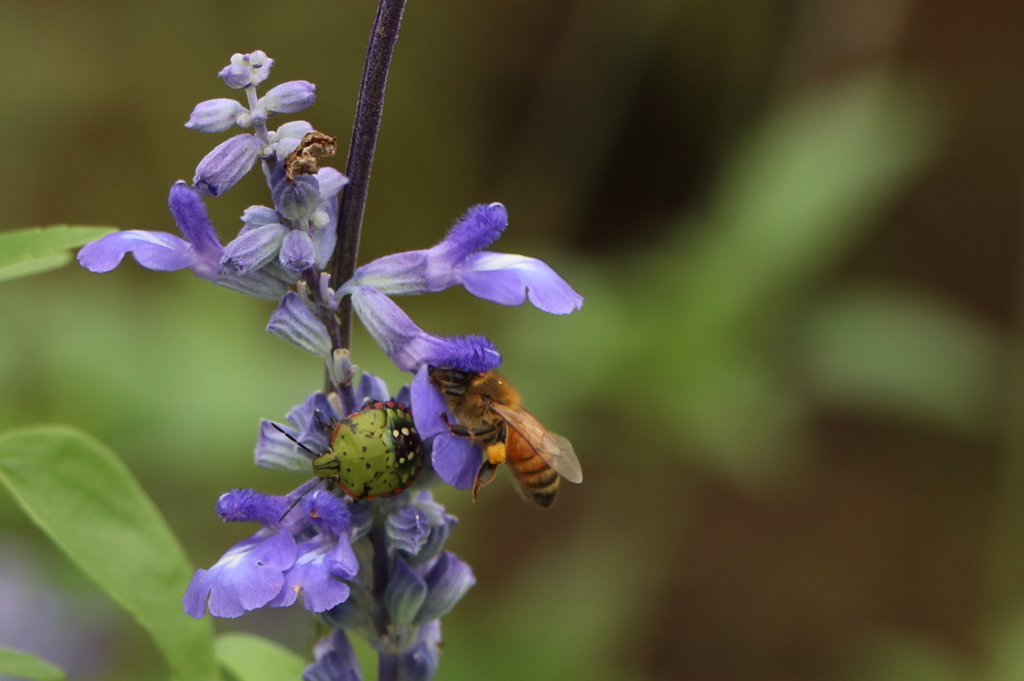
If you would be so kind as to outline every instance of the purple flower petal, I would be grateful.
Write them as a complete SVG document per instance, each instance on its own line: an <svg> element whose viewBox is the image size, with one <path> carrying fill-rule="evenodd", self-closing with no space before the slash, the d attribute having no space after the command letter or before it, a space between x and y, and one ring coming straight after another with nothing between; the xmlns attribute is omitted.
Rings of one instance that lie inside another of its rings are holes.
<svg viewBox="0 0 1024 681"><path fill-rule="evenodd" d="M425 365L417 371L410 388L412 402L411 406L415 424L422 439L427 440L441 433L449 431L443 420L442 415L447 413L447 407L443 396L430 381L428 374L428 367Z"/></svg>
<svg viewBox="0 0 1024 681"><path fill-rule="evenodd" d="M126 253L131 252L140 265L149 269L160 271L174 271L190 267L196 258L189 243L176 236L162 232L154 232L138 230L130 230L111 234L86 245L78 252L78 262L85 268L98 273L110 271L119 265Z"/></svg>
<svg viewBox="0 0 1024 681"><path fill-rule="evenodd" d="M269 111L279 113L293 113L303 110L314 103L316 88L314 84L303 80L285 82L276 86L267 92L264 98L265 106Z"/></svg>
<svg viewBox="0 0 1024 681"><path fill-rule="evenodd" d="M296 560L296 545L291 535L285 531L270 532L262 530L255 535L235 545L210 570L197 570L183 598L186 613L197 619L203 617L208 599L210 613L218 617L235 618L247 611L264 606L278 595L284 583L284 571L289 569Z"/></svg>
<svg viewBox="0 0 1024 681"><path fill-rule="evenodd" d="M530 302L540 310L553 314L567 314L582 308L583 298L547 264L537 259L516 255L486 252L472 255L463 262L459 269L459 279L469 292L478 297L505 305L520 305L529 297Z"/></svg>
<svg viewBox="0 0 1024 681"><path fill-rule="evenodd" d="M284 582L279 594L268 604L272 607L285 607L294 603L300 591L303 595L303 602L306 609L315 612L322 612L330 609L345 601L351 592L349 586L332 574L328 564L330 555L337 546L336 540L330 540L323 535L317 536L299 545L295 562L284 576Z"/></svg>
<svg viewBox="0 0 1024 681"><path fill-rule="evenodd" d="M260 493L250 489L234 489L221 495L216 504L216 510L221 519L226 522L258 522L266 526L272 526L277 525L282 515L287 509L287 504L283 497L274 496Z"/></svg>
<svg viewBox="0 0 1024 681"><path fill-rule="evenodd" d="M443 433L436 436L433 442L432 462L436 471L444 482L458 489L468 489L472 487L481 464L482 452L478 446L471 444L467 438L456 436L449 433Z"/></svg>
<svg viewBox="0 0 1024 681"><path fill-rule="evenodd" d="M331 357L331 344L327 329L319 318L310 311L295 292L290 292L284 296L278 307L273 313L267 326L267 331L325 360Z"/></svg>
<svg viewBox="0 0 1024 681"><path fill-rule="evenodd" d="M334 197L349 183L349 179L337 169L330 167L319 168L316 174L319 186L319 195L321 203Z"/></svg>
<svg viewBox="0 0 1024 681"><path fill-rule="evenodd" d="M389 298L375 288L362 286L341 291L352 295L353 308L373 338L398 367L405 371L415 371L427 364L450 366L469 371L481 372L495 368L500 364L501 357L491 342L481 336L445 337L433 336L423 331Z"/></svg>
<svg viewBox="0 0 1024 681"><path fill-rule="evenodd" d="M300 230L291 230L283 239L280 250L280 261L285 268L295 273L299 274L314 266L315 256L315 251L313 243L309 235Z"/></svg>
<svg viewBox="0 0 1024 681"><path fill-rule="evenodd" d="M221 266L230 269L240 276L260 268L276 258L281 249L283 239L292 232L282 224L271 223L244 232L226 246L220 261Z"/></svg>
<svg viewBox="0 0 1024 681"><path fill-rule="evenodd" d="M320 640L314 649L315 662L304 670L301 681L361 681L362 677L360 666L357 658L343 630L337 630Z"/></svg>
<svg viewBox="0 0 1024 681"><path fill-rule="evenodd" d="M401 556L396 556L394 560L394 567L384 594L384 603L388 613L393 621L402 624L409 624L413 622L428 593L426 581L416 573Z"/></svg>
<svg viewBox="0 0 1024 681"><path fill-rule="evenodd" d="M196 169L193 184L198 191L209 196L218 196L232 187L252 168L262 147L260 140L251 134L240 134L229 139L217 146L202 159Z"/></svg>
<svg viewBox="0 0 1024 681"><path fill-rule="evenodd" d="M333 197L319 205L311 218L311 223L313 227L311 238L313 243L315 258L315 263L318 269L322 269L326 267L333 253L337 239L338 199Z"/></svg>
<svg viewBox="0 0 1024 681"><path fill-rule="evenodd" d="M261 420L260 430L256 447L254 452L256 465L267 469L309 472L311 463L310 458L298 451L294 443L274 427L273 422L266 420ZM282 426L294 437L298 437L298 433L292 429ZM314 451L322 451L316 449L310 448Z"/></svg>
<svg viewBox="0 0 1024 681"><path fill-rule="evenodd" d="M355 396L357 401L357 405L361 405L368 400L373 401L385 402L389 400L389 394L386 383L383 379L368 372L364 371L361 376Z"/></svg>
<svg viewBox="0 0 1024 681"><path fill-rule="evenodd" d="M213 224L209 217L202 196L182 180L173 183L169 193L168 205L173 218L180 231L187 241L192 244L194 250L206 261L216 264L219 259L223 249ZM199 274L204 278L210 278Z"/></svg>
<svg viewBox="0 0 1024 681"><path fill-rule="evenodd" d="M454 267L468 256L485 248L498 239L508 224L508 214L504 206L499 203L473 205L467 212L452 228L440 243L430 249L431 256L446 262L449 268Z"/></svg>
<svg viewBox="0 0 1024 681"><path fill-rule="evenodd" d="M452 553L446 551L438 560L427 575L425 580L428 587L428 594L416 618L417 623L424 623L442 617L447 614L464 595L476 582L475 578L469 565L460 560Z"/></svg>
<svg viewBox="0 0 1024 681"><path fill-rule="evenodd" d="M336 577L343 579L352 579L358 574L359 566L359 561L349 541L345 536L339 537L337 546L328 558L328 563L332 574Z"/></svg>
<svg viewBox="0 0 1024 681"><path fill-rule="evenodd" d="M289 289L287 283L278 278L273 276L262 270L256 270L243 275L238 275L229 271L218 272L214 283L218 285L241 293L249 296L265 300L280 300ZM197 271L195 265L192 270Z"/></svg>
<svg viewBox="0 0 1024 681"><path fill-rule="evenodd" d="M434 620L420 627L415 645L400 655L398 666L399 668L398 677L404 681L433 681L439 666L441 646L441 625L440 620Z"/></svg>
<svg viewBox="0 0 1024 681"><path fill-rule="evenodd" d="M250 75L248 67L243 64L230 64L221 70L218 75L228 87L235 89L240 89L250 85Z"/></svg>
<svg viewBox="0 0 1024 681"><path fill-rule="evenodd" d="M302 174L291 180L283 179L275 183L272 189L272 198L275 206L280 213L290 220L300 222L308 220L320 202L320 192L319 181L316 175Z"/></svg>
<svg viewBox="0 0 1024 681"><path fill-rule="evenodd" d="M420 250L392 254L382 257L358 268L348 285L370 286L390 295L413 295L442 290L454 284L448 267L440 268L436 274L428 272L428 250ZM429 285L432 278L448 284L435 289Z"/></svg>
<svg viewBox="0 0 1024 681"><path fill-rule="evenodd" d="M307 515L312 518L315 525L321 528L324 533L336 538L348 535L352 528L352 521L348 506L338 497L326 491L318 490L307 495L303 501L303 507Z"/></svg>
<svg viewBox="0 0 1024 681"><path fill-rule="evenodd" d="M246 227L254 228L273 223L279 223L282 217L272 208L260 205L254 205L245 210L241 218Z"/></svg>
<svg viewBox="0 0 1024 681"><path fill-rule="evenodd" d="M386 524L387 536L395 547L412 555L416 555L428 538L431 527L431 519L425 511L409 503L388 516Z"/></svg>
<svg viewBox="0 0 1024 681"><path fill-rule="evenodd" d="M245 110L240 103L233 99L223 98L218 98L199 103L193 110L185 127L202 132L211 133L224 132L234 125L239 114L243 113Z"/></svg>

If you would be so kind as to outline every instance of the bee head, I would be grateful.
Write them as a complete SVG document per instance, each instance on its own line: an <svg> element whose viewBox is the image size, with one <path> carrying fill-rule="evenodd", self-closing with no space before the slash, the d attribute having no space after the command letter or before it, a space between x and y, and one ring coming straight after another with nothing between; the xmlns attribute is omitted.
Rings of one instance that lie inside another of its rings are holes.
<svg viewBox="0 0 1024 681"><path fill-rule="evenodd" d="M463 396L473 380L478 374L462 371L448 367L442 367L428 366L428 373L431 381L440 391L453 396Z"/></svg>

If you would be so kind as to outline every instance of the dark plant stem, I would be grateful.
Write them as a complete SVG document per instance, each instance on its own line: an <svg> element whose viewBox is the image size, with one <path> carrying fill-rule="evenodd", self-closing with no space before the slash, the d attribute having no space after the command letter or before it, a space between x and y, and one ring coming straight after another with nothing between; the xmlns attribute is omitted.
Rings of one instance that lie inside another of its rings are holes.
<svg viewBox="0 0 1024 681"><path fill-rule="evenodd" d="M351 181L343 191L339 208L338 239L331 261L331 282L335 288L352 277L356 265L362 220L364 211L372 162L381 120L387 77L406 0L380 0L369 43L360 87L345 173ZM352 312L350 297L344 297L338 311L340 348L349 348L351 344Z"/></svg>

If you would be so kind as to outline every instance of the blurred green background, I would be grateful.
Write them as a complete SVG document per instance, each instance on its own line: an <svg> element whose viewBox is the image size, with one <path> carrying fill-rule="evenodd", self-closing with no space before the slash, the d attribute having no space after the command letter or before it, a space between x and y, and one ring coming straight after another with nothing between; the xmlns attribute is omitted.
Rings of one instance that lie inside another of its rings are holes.
<svg viewBox="0 0 1024 681"><path fill-rule="evenodd" d="M460 521L450 547L473 565L479 583L446 621L441 680L939 681L1024 679L1024 166L1024 5L1010 0L632 0L410 0L396 53L366 215L360 260L432 244L470 204L499 200L509 207L511 227L495 248L544 258L588 298L583 310L566 318L481 302L460 289L400 302L421 326L436 333L484 333L496 342L531 411L574 442L587 476L547 512L521 502L506 474L473 504L465 492L438 492ZM318 83L318 102L303 117L346 141L375 2L292 2L0 2L0 230L68 222L173 231L165 195L223 135L202 135L182 128L195 102L229 95L215 75L233 52L263 49L277 60L271 84L301 77ZM72 423L93 433L121 454L169 519L197 566L208 566L252 528L220 524L212 509L218 494L234 486L284 493L303 478L254 468L251 454L260 417L278 418L322 382L316 361L262 331L272 307L181 274L157 274L128 264L102 277L76 267L0 285L0 429L39 422ZM166 678L152 642L51 548L5 496L0 496L0 641L61 663L75 680ZM313 633L304 610L258 611L217 628L258 632L307 654ZM226 241L246 205L268 202L258 173L208 205ZM363 333L355 339L354 360L398 387L404 380Z"/></svg>

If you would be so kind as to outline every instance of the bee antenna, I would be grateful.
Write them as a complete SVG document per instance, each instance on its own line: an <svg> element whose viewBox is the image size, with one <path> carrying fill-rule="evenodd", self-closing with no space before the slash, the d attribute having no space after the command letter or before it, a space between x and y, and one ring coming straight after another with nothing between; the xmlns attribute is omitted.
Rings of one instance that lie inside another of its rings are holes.
<svg viewBox="0 0 1024 681"><path fill-rule="evenodd" d="M314 458L318 457L319 455L311 450L305 445L283 429L278 424L271 422L271 425L277 430L299 447L304 450Z"/></svg>
<svg viewBox="0 0 1024 681"><path fill-rule="evenodd" d="M298 496L295 500L281 516L278 521L279 523L283 521L287 515L291 513L291 512L304 497L315 489L325 478L319 480L311 487Z"/></svg>

